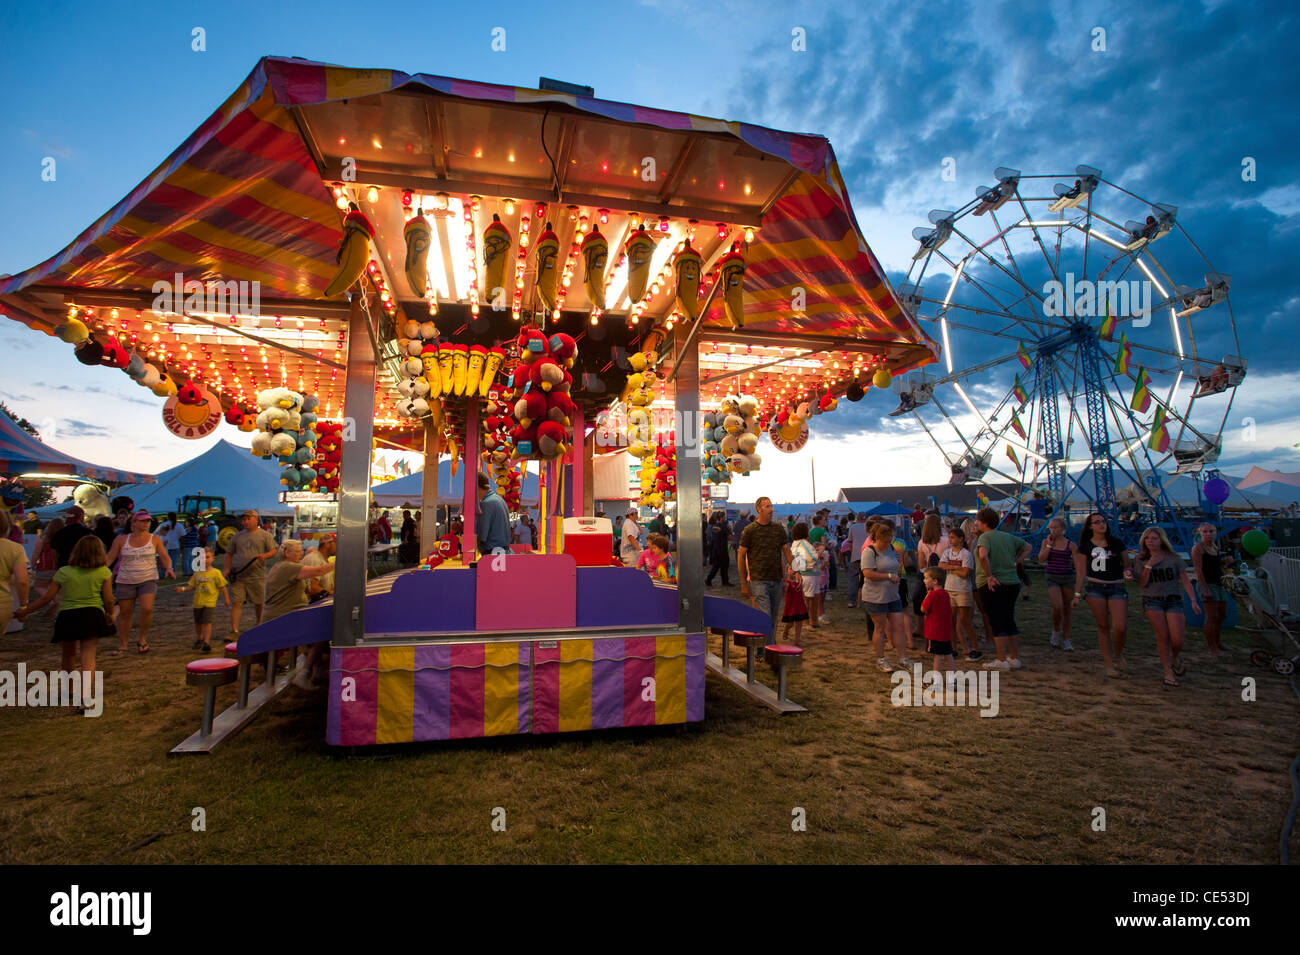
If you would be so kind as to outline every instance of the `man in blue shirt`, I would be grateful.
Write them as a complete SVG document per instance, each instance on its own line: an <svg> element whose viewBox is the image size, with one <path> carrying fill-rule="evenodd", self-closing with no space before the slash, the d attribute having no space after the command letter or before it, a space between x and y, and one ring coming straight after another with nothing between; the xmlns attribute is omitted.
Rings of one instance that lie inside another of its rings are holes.
<svg viewBox="0 0 1300 955"><path fill-rule="evenodd" d="M501 497L497 495L491 481L485 473L477 472L477 492L479 504L475 527L478 549L481 554L510 553L510 531L507 505Z"/></svg>

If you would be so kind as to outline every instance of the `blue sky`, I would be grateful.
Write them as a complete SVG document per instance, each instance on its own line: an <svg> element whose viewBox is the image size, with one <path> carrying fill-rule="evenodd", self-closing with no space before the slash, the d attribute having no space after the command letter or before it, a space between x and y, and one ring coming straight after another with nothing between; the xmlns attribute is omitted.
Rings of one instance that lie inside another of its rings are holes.
<svg viewBox="0 0 1300 955"><path fill-rule="evenodd" d="M705 5L658 1L607 5L223 4L181 10L163 3L8 5L0 12L0 77L9 96L0 120L0 177L11 228L0 231L0 272L17 272L53 254L133 187L238 86L261 54L277 54L530 86L540 74L592 85L599 96L825 135L833 143L866 237L894 279L901 278L914 247L910 234L929 209L959 205L1001 165L1052 173L1085 161L1140 195L1178 205L1180 219L1216 268L1233 276L1232 305L1251 372L1224 431L1224 465L1242 473L1250 463L1300 470L1295 333L1300 303L1294 278L1300 203L1297 177L1297 12L1289 4L933 3L810 4L770 11L726 0ZM66 349L16 325L0 329L0 399L30 418L54 425L56 445L78 455L138 469L163 469L202 449L162 429L156 401L117 374L82 369ZM945 465L918 429L883 417L893 403L875 394L859 404L818 419L807 456L816 456L819 494L844 485L942 480ZM744 499L801 481L808 462L768 451L764 468L735 493ZM41 160L58 160L57 182L41 182ZM491 51L492 28L506 29L506 52ZM206 30L206 52L191 51L192 28ZM1241 181L1242 159L1255 158L1257 181ZM806 30L806 52L790 49L795 27ZM942 158L955 160L956 181L942 180ZM1245 441L1240 419L1255 418L1254 440ZM1106 30L1106 51L1091 49L1097 27Z"/></svg>

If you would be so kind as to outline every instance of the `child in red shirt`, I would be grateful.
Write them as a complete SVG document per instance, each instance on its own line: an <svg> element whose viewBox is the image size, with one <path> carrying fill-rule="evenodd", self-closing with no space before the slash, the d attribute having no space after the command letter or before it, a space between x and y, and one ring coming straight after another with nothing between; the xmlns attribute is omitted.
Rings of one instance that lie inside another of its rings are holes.
<svg viewBox="0 0 1300 955"><path fill-rule="evenodd" d="M924 616L924 633L927 643L927 651L933 655L934 668L938 671L954 671L954 659L952 643L952 608L949 596L944 587L945 571L938 567L927 567L924 572L924 581L927 593L922 603L922 612Z"/></svg>

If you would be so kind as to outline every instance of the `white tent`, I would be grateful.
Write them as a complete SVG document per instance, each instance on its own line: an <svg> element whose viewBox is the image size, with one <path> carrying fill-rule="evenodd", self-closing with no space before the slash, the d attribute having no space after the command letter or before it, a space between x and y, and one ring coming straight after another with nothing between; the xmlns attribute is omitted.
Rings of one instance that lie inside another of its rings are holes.
<svg viewBox="0 0 1300 955"><path fill-rule="evenodd" d="M183 495L224 496L228 513L252 509L264 517L290 517L293 512L291 506L279 502L281 467L277 460L254 457L249 450L221 440L198 456L157 475L157 484L126 485L113 489L109 497L125 495L133 499L137 508L145 508L156 516L176 510ZM42 517L59 516L69 505L69 501L38 509Z"/></svg>

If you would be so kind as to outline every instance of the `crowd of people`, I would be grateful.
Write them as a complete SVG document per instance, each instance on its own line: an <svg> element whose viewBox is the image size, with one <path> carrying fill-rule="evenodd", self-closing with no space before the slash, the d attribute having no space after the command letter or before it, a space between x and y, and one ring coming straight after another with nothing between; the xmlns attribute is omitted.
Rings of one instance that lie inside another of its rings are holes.
<svg viewBox="0 0 1300 955"><path fill-rule="evenodd" d="M78 668L93 675L99 640L117 637L118 646L108 655L126 654L134 630L136 654L147 654L159 580L188 578L177 590L193 592L194 650L211 652L211 631L219 596L230 610L230 639L239 636L244 604L251 605L255 625L329 595L333 590L334 534L325 534L305 557L302 541L288 535L284 524L262 524L256 511L246 511L241 518L242 528L227 542L220 567L216 558L218 525L170 515L156 524L147 509L124 508L113 518L101 517L89 528L83 508L74 504L46 526L31 529L40 536L34 551L30 576L25 548L11 539L9 517L0 512L0 633L13 617L23 622L34 612L55 613L52 642L60 644L64 671ZM324 674L322 645L300 648L295 684L308 689ZM11 581L20 601L14 607L9 594Z"/></svg>
<svg viewBox="0 0 1300 955"><path fill-rule="evenodd" d="M853 572L847 607L862 606L876 666L883 671L912 667L914 652L931 654L935 670L952 672L958 654L970 663L991 656L981 667L1009 672L1023 668L1016 611L1023 589L1033 584L1025 564L1033 552L1025 539L1001 529L1004 515L987 506L974 515L944 518L936 511L917 508L909 515L914 548L901 539L894 519L852 513L834 522L824 510L805 519L774 520L771 500L759 498L752 519L743 514L735 531L741 594L772 621L770 642L800 642L804 625L815 630L825 622L825 603L836 590L831 573L836 566ZM1078 638L1073 615L1085 602L1095 624L1103 668L1109 677L1126 671L1127 616L1130 584L1136 584L1143 612L1154 631L1166 686L1177 687L1186 667L1182 654L1187 630L1184 603L1203 618L1207 647L1215 659L1224 653L1221 637L1228 596L1219 582L1232 557L1213 524L1202 524L1190 556L1196 582L1160 527L1147 527L1132 553L1099 512L1089 514L1077 538L1070 538L1064 520L1053 517L1037 554L1051 608L1050 647L1072 653ZM709 586L719 570L728 587L726 542L732 532L724 515L707 518L705 542Z"/></svg>

